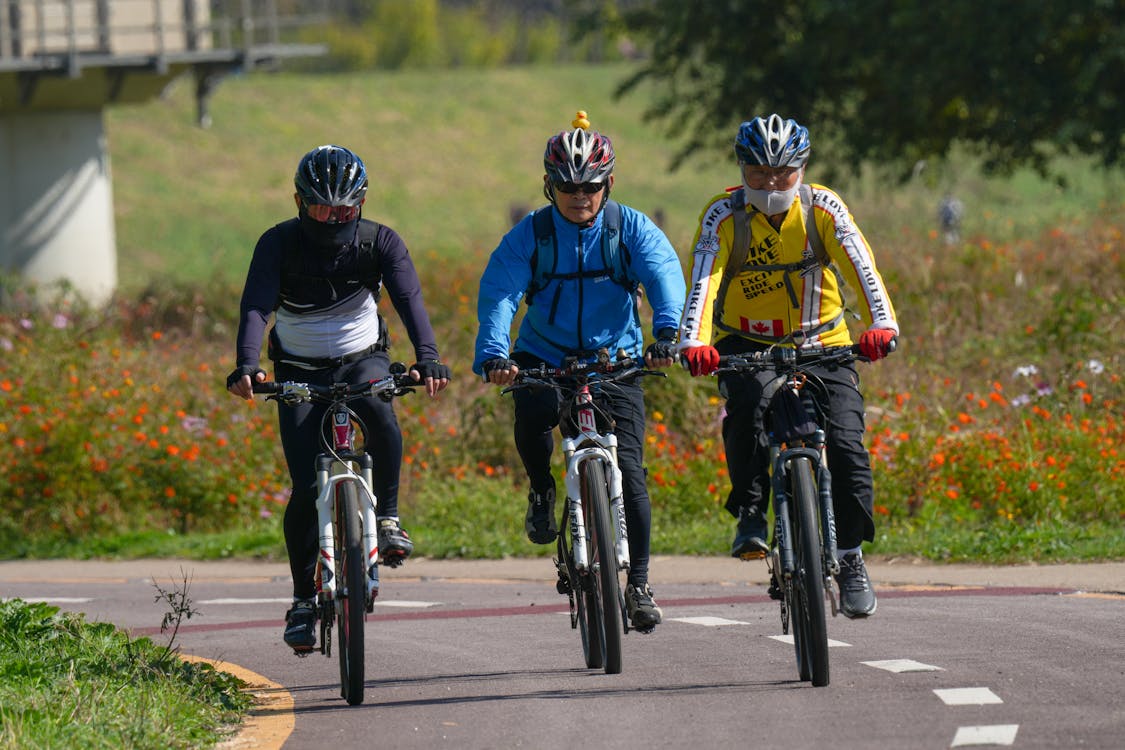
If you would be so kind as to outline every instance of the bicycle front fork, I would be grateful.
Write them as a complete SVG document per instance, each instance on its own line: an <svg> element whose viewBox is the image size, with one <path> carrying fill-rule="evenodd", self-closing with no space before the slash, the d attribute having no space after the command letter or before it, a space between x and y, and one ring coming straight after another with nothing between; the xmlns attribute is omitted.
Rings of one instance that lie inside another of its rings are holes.
<svg viewBox="0 0 1125 750"><path fill-rule="evenodd" d="M606 455L607 450L615 451L615 446L608 449L596 448L585 448L577 450L564 444L564 453L568 469L565 479L572 546L571 553L579 573L587 570L587 536L582 501L580 468L586 461L593 460L601 461L606 470L611 518L616 528L615 555L618 570L627 570L630 564L626 518L624 508L621 472L617 465L613 455Z"/></svg>
<svg viewBox="0 0 1125 750"><path fill-rule="evenodd" d="M343 531L335 528L337 486L342 482L355 481L362 520L362 539L365 556L366 584L366 602L369 610L379 592L378 548L375 498L372 488L372 460L369 454L362 453L354 458L361 472L357 475L351 468L326 456L320 456L317 461L317 477L318 497L316 502L318 518L319 536L317 569L318 573L318 589L325 601L335 601L339 592L335 578L336 562L335 558L336 534Z"/></svg>

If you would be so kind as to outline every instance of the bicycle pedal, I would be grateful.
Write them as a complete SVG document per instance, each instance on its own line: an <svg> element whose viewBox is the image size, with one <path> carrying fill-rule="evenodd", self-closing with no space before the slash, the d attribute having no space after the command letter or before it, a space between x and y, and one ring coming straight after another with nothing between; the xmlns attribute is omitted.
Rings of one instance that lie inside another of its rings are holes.
<svg viewBox="0 0 1125 750"><path fill-rule="evenodd" d="M304 658L308 656L313 653L315 647L299 648L293 648L293 654L300 658Z"/></svg>
<svg viewBox="0 0 1125 750"><path fill-rule="evenodd" d="M651 626L647 628L640 628L633 626L631 629L638 633L643 634L650 634L654 632L656 628L655 626Z"/></svg>
<svg viewBox="0 0 1125 750"><path fill-rule="evenodd" d="M739 559L746 561L766 559L766 553L761 550L755 549L740 553Z"/></svg>

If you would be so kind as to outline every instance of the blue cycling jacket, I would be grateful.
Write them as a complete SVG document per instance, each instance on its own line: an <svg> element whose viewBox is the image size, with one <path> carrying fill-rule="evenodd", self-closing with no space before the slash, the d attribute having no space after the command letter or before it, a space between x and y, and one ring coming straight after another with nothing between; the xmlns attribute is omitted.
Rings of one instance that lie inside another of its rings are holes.
<svg viewBox="0 0 1125 750"><path fill-rule="evenodd" d="M590 227L581 228L565 219L554 206L551 210L558 244L557 273L564 274L603 269L605 275L566 279L549 279L546 287L535 295L522 320L514 346L511 340L511 326L533 276L532 259L536 244L531 213L506 234L492 254L480 281L477 334L473 371L481 375L483 361L523 351L557 367L567 355L590 356L603 346L613 354L620 348L633 358L643 355L643 335L636 313L634 294L611 278L602 254L603 212ZM653 309L653 332L679 327L687 287L680 262L668 238L645 214L622 204L621 246L627 253L629 278L640 283Z"/></svg>

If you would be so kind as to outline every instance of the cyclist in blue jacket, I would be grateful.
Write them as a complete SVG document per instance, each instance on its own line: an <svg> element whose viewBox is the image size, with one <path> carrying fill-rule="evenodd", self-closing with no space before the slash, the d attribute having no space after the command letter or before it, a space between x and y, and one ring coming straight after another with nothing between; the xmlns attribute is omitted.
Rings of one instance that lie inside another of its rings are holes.
<svg viewBox="0 0 1125 750"><path fill-rule="evenodd" d="M311 151L300 160L294 179L297 216L264 232L254 250L241 299L235 370L227 377L227 389L241 398L252 399L252 379L263 382L267 375L259 366L260 351L269 318L274 315L268 349L277 381L299 381L323 385L367 383L389 374L388 331L377 305L381 290L386 291L413 344L416 361L409 371L432 397L447 386L451 371L441 362L414 265L402 238L390 228L360 217L369 183L364 163L352 150L327 144ZM300 654L315 646L317 527L315 457L319 451L322 404L288 405L278 402L279 432L293 485L284 518L284 530L293 583L293 605L286 615L285 642ZM378 500L377 535L382 560L395 567L410 555L414 545L398 520L398 490L403 438L391 404L376 397L351 402L367 428L373 457L373 489Z"/></svg>
<svg viewBox="0 0 1125 750"><path fill-rule="evenodd" d="M566 357L592 358L603 348L645 360L648 367L671 367L676 355L676 335L687 290L681 264L667 237L647 216L629 207L610 203L615 155L610 139L590 128L582 111L570 129L549 138L544 155L544 194L549 202L539 223L554 235L545 239L541 228L537 234L534 212L507 233L492 254L480 282L474 372L495 385L510 385L520 368L561 365ZM629 617L637 630L649 633L662 619L648 582L651 509L644 469L645 405L641 385L631 382L607 397L616 426L631 563L626 590ZM514 392L515 442L530 482L525 528L532 543L549 544L557 538L556 483L550 467L560 406L556 392L526 388ZM638 312L638 285L644 288L652 306L655 341L646 348ZM522 299L528 305L513 345L510 328ZM544 261L553 246L553 263Z"/></svg>

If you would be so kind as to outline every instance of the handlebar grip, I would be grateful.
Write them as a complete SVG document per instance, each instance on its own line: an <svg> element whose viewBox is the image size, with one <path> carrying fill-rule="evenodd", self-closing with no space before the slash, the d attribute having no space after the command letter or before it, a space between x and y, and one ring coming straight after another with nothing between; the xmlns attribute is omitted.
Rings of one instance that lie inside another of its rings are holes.
<svg viewBox="0 0 1125 750"><path fill-rule="evenodd" d="M281 384L274 382L258 382L252 381L252 392L258 394L267 394L271 395L280 393L283 390Z"/></svg>

